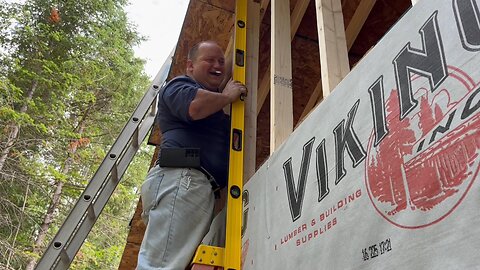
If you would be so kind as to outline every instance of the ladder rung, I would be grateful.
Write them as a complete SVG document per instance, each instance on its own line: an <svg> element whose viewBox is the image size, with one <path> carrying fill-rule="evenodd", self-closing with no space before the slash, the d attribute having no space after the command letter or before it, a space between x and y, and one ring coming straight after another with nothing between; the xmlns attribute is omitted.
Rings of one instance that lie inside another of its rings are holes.
<svg viewBox="0 0 480 270"><path fill-rule="evenodd" d="M62 249L60 253L60 259L62 261L58 263L64 262L65 263L69 263L71 260L70 255L69 257L65 249L62 246Z"/></svg>
<svg viewBox="0 0 480 270"><path fill-rule="evenodd" d="M95 210L92 204L90 204L88 208L87 213L88 217L94 220L96 220L97 216L95 212Z"/></svg>
<svg viewBox="0 0 480 270"><path fill-rule="evenodd" d="M115 182L118 182L119 181L118 172L118 168L116 164L114 164L114 165L111 172L111 178L109 178Z"/></svg>
<svg viewBox="0 0 480 270"><path fill-rule="evenodd" d="M139 131L138 126L135 130L135 131L132 138L132 143L133 147L138 148L139 146Z"/></svg>

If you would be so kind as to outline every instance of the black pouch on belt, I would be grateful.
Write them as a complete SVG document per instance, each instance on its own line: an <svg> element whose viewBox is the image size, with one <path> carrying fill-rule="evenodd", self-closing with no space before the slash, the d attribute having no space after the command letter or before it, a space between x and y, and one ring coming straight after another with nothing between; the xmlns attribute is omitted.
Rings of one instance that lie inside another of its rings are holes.
<svg viewBox="0 0 480 270"><path fill-rule="evenodd" d="M210 182L216 198L220 197L219 196L219 186L216 182L212 175L201 166L200 159L200 148L161 148L159 158L157 162L161 167L175 167L194 168L199 170L204 173Z"/></svg>
<svg viewBox="0 0 480 270"><path fill-rule="evenodd" d="M158 163L162 167L181 167L194 168L198 169L201 167L200 160L200 148L161 148Z"/></svg>

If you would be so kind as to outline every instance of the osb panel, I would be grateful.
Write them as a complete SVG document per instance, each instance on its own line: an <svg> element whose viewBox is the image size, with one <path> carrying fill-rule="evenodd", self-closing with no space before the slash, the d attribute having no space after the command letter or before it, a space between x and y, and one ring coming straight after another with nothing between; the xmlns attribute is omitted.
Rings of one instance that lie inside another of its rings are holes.
<svg viewBox="0 0 480 270"><path fill-rule="evenodd" d="M259 50L259 60L258 58L259 64L258 73L259 83L265 74L266 70L270 65L270 25L264 24L262 24L260 30L260 34L259 41L260 39Z"/></svg>
<svg viewBox="0 0 480 270"><path fill-rule="evenodd" d="M318 42L318 35L316 17L316 10L315 1L311 0L303 17L296 34L297 36L301 36L312 40L316 42Z"/></svg>
<svg viewBox="0 0 480 270"><path fill-rule="evenodd" d="M159 145L161 141L161 131L159 125L155 122L153 127L150 133L148 140L148 144L151 145Z"/></svg>
<svg viewBox="0 0 480 270"><path fill-rule="evenodd" d="M362 0L342 0L342 11L344 18L344 26L347 27L347 26L354 14L359 4Z"/></svg>
<svg viewBox="0 0 480 270"><path fill-rule="evenodd" d="M121 262L118 269L126 270L135 269L137 264L137 259L139 250L143 237L146 228L141 219L142 206L141 199L137 204L136 210L131 222L129 234L127 238L127 243L125 247Z"/></svg>
<svg viewBox="0 0 480 270"><path fill-rule="evenodd" d="M136 269L137 263L137 256L139 251L140 245L141 244L127 243L118 269L121 270L131 270Z"/></svg>
<svg viewBox="0 0 480 270"><path fill-rule="evenodd" d="M140 199L138 203L137 202L137 207L133 217L130 225L131 227L130 232L127 238L127 242L130 243L141 244L143 237L144 232L146 227L141 218L141 213L143 210L142 203Z"/></svg>
<svg viewBox="0 0 480 270"><path fill-rule="evenodd" d="M257 169L263 164L270 154L270 146L269 148L270 142L270 95L268 94L264 104L257 118L257 138L256 143L257 147L256 168Z"/></svg>
<svg viewBox="0 0 480 270"><path fill-rule="evenodd" d="M226 49L233 29L234 17L232 12L221 9L204 2L192 0L189 6L187 15L185 19L173 61L173 68L169 77L171 78L185 73L188 50L195 44L203 40L214 40L218 42L220 46Z"/></svg>
<svg viewBox="0 0 480 270"><path fill-rule="evenodd" d="M312 40L318 41L318 37L316 15L316 5L314 0L310 0L309 5L298 29L296 35L308 38ZM345 27L347 26L361 0L342 0L342 7L344 18L344 23ZM264 18L263 23L270 25L270 15L271 13L269 5ZM290 3L290 9L292 13L297 1L292 0Z"/></svg>
<svg viewBox="0 0 480 270"><path fill-rule="evenodd" d="M395 23L411 6L411 0L405 0L392 1L384 0L377 0L368 18L358 36L350 51L350 56L351 60L355 59L358 61L370 48L376 44Z"/></svg>
<svg viewBox="0 0 480 270"><path fill-rule="evenodd" d="M269 155L270 135L270 95L267 95L266 99L257 117L257 127L256 150L256 170L260 167ZM270 28L270 3L265 12L260 29L259 40L259 62L258 73L259 83L264 76L270 76L270 70L266 74L267 69L270 65L270 44L271 39Z"/></svg>
<svg viewBox="0 0 480 270"><path fill-rule="evenodd" d="M268 25L272 24L271 23L270 17L271 15L271 0L270 0L266 10L265 11L265 15L262 22ZM290 0L289 4L290 6L290 12L294 12L293 11L296 5L298 0ZM314 0L310 0L310 4L315 4L315 2Z"/></svg>
<svg viewBox="0 0 480 270"><path fill-rule="evenodd" d="M234 13L235 9L235 0L198 0L204 3L206 3L212 6Z"/></svg>
<svg viewBox="0 0 480 270"><path fill-rule="evenodd" d="M320 73L319 54L318 43L301 37L295 37L292 43L292 63L293 85L293 122L295 127L308 101L320 78Z"/></svg>

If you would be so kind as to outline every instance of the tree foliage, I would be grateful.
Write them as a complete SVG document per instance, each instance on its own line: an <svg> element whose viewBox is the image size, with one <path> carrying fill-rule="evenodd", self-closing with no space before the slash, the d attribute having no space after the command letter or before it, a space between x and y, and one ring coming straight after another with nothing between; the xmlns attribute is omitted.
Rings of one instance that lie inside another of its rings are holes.
<svg viewBox="0 0 480 270"><path fill-rule="evenodd" d="M76 1L28 0L21 3L13 3L0 0L0 116L0 268L15 269L31 269L88 182L149 84L143 72L143 62L134 56L132 48L143 40L128 20L123 8L128 2L123 0L94 0ZM119 262L125 241L127 224L134 208L137 188L145 173L149 163L150 154L144 149L125 176L117 191L74 262L71 269L112 269Z"/></svg>

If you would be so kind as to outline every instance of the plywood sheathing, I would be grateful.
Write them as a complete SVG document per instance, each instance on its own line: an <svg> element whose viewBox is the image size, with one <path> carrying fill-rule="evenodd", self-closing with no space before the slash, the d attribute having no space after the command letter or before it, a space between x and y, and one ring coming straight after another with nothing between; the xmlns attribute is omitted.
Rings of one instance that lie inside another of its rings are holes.
<svg viewBox="0 0 480 270"><path fill-rule="evenodd" d="M137 257L142 240L146 228L141 218L141 214L142 208L141 201L139 201L137 205L136 210L134 216L131 221L129 234L127 238L127 243L125 247L123 255L118 269L122 269L126 270L135 269L137 264Z"/></svg>
<svg viewBox="0 0 480 270"><path fill-rule="evenodd" d="M407 0L395 1L381 0L377 0L368 18L349 52L350 65L352 66L361 59L370 48L376 44L395 23L411 6L411 2Z"/></svg>

